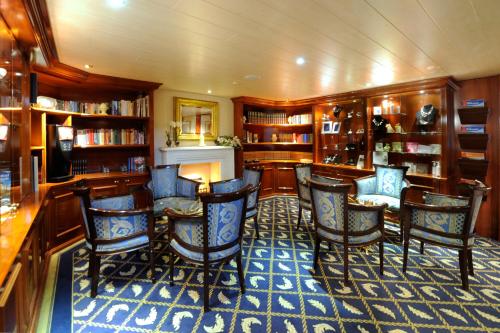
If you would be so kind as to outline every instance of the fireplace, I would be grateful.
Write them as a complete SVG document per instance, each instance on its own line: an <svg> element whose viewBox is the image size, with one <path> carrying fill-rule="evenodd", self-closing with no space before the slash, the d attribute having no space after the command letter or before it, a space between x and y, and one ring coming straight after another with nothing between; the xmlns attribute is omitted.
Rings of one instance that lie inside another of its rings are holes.
<svg viewBox="0 0 500 333"><path fill-rule="evenodd" d="M160 148L161 158L162 164L181 164L180 175L193 179L201 179L204 184L202 188L208 189L208 183L216 181L234 178L235 173L234 154L234 150L232 147L212 146L194 146L192 147Z"/></svg>

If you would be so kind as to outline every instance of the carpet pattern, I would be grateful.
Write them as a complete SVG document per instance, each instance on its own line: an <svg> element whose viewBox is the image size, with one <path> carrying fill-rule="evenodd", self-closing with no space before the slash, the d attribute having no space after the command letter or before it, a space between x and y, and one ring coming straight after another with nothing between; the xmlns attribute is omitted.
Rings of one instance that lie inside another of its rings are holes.
<svg viewBox="0 0 500 333"><path fill-rule="evenodd" d="M349 254L351 285L343 285L342 248L334 245L330 252L324 242L318 271L312 271L313 243L312 225L303 221L301 230L295 231L298 209L297 198L274 197L260 202L259 217L261 240L254 239L253 223L248 222L245 233L243 262L247 291L240 295L235 262L211 268L210 312L203 314L202 283L202 270L178 261L175 270L175 284L172 288L168 282L168 254L159 252L157 260L157 282L152 285L149 279L147 253L142 251L103 258L97 298L90 298L90 280L87 276L88 252L82 243L61 253L58 257L55 288L52 299L53 307L46 331L59 332L329 332L500 332L500 244L483 238L476 240L477 247L473 250L475 275L470 277L470 292L462 291L456 251L426 245L425 255L419 254L416 242L410 248L408 271L406 277L402 272L402 248L399 244L385 243L385 275L379 276L378 249L374 247L367 250L351 250ZM305 220L309 220L309 213L304 213Z"/></svg>

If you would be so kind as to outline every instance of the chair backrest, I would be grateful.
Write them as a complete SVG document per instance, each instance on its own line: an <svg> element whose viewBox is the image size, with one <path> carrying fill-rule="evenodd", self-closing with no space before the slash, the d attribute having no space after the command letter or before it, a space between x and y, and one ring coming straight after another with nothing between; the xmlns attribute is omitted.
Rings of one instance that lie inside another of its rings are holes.
<svg viewBox="0 0 500 333"><path fill-rule="evenodd" d="M177 180L180 164L172 164L170 165L161 165L154 167L149 167L149 169L151 180L151 189L153 193L154 200L167 197L176 196L177 190Z"/></svg>
<svg viewBox="0 0 500 333"><path fill-rule="evenodd" d="M476 180L474 182L472 197L471 196L470 203L471 209L469 226L468 231L471 235L474 231L475 226L480 209L483 198L491 188L488 188L483 182Z"/></svg>
<svg viewBox="0 0 500 333"><path fill-rule="evenodd" d="M263 168L251 168L245 167L243 171L243 185L251 185L253 189L248 195L247 206L247 210L253 209L258 205L259 193L262 178Z"/></svg>
<svg viewBox="0 0 500 333"><path fill-rule="evenodd" d="M306 181L306 178L310 178L312 173L312 164L308 163L304 163L302 164L296 164L294 167L296 179L298 195L299 199L307 202L311 201L309 188Z"/></svg>
<svg viewBox="0 0 500 333"><path fill-rule="evenodd" d="M213 193L229 193L234 192L240 189L244 186L242 178L234 178L236 179L232 179L215 182L210 182L209 186L210 188L210 192Z"/></svg>
<svg viewBox="0 0 500 333"><path fill-rule="evenodd" d="M408 168L407 166L391 166L375 165L376 185L376 189L375 194L389 196L400 199L401 195L401 190L406 186L405 182L405 178Z"/></svg>
<svg viewBox="0 0 500 333"><path fill-rule="evenodd" d="M107 214L99 214L92 210L93 207L100 210L115 211L126 211L135 209L134 195L130 194L117 196L100 197L93 200L90 196L90 189L87 187L83 187L74 189L74 193L80 198L80 205L82 212L83 220L85 227L85 235L87 240L92 243L96 240L113 240L131 236L135 234L147 231L148 225L148 218L147 214L142 214L122 216L107 216Z"/></svg>
<svg viewBox="0 0 500 333"><path fill-rule="evenodd" d="M205 220L203 226L203 245L205 249L212 248L212 251L220 251L231 247L241 242L243 234L245 216L246 212L247 198L250 184L236 191L229 193L200 193L200 199L203 204L203 215Z"/></svg>
<svg viewBox="0 0 500 333"><path fill-rule="evenodd" d="M348 216L347 211L348 199L347 195L352 185L350 184L329 184L308 180L312 202L313 218L314 219L315 227L333 234L343 234L343 230L347 229Z"/></svg>

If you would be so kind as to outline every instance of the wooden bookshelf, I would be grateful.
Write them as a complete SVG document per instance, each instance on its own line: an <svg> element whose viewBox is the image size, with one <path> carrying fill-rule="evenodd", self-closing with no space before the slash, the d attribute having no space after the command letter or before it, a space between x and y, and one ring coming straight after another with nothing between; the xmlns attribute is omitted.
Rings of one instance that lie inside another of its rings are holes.
<svg viewBox="0 0 500 333"><path fill-rule="evenodd" d="M102 150L109 149L121 149L142 148L149 148L149 144L104 144L102 145L74 145L73 148L76 149L104 149Z"/></svg>

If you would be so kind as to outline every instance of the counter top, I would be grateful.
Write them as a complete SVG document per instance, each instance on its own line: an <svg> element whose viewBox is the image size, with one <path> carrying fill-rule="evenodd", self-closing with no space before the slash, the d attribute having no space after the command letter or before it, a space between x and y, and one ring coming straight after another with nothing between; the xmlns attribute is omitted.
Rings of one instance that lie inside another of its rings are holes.
<svg viewBox="0 0 500 333"><path fill-rule="evenodd" d="M48 183L39 185L39 191L28 194L21 202L17 210L1 222L0 229L0 286L3 285L4 281L22 246L24 241L36 219L48 204L50 197L49 195L52 188L69 186L82 179L91 180L137 176L147 176L149 173L135 173L111 172L109 173L100 173L77 175L72 179L68 181L59 183Z"/></svg>

